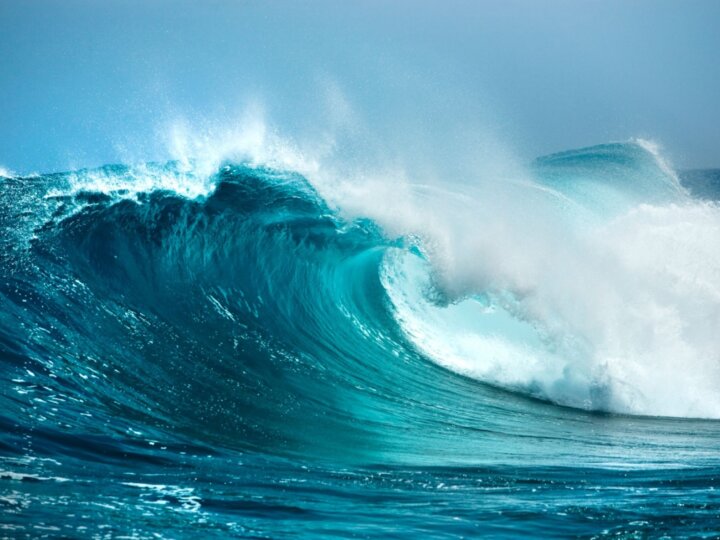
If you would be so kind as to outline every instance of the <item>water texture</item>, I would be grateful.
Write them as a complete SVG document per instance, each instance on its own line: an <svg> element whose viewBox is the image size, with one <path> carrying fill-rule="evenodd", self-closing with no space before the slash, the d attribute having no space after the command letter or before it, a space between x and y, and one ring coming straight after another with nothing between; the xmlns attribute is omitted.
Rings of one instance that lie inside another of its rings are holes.
<svg viewBox="0 0 720 540"><path fill-rule="evenodd" d="M478 186L449 183L442 187L407 183L382 192L255 160L225 159L209 169L192 161L109 166L66 173L0 179L0 538L382 538L535 537L634 538L720 535L720 307L720 174L716 171L674 172L651 143L631 140L537 158L524 175Z"/></svg>

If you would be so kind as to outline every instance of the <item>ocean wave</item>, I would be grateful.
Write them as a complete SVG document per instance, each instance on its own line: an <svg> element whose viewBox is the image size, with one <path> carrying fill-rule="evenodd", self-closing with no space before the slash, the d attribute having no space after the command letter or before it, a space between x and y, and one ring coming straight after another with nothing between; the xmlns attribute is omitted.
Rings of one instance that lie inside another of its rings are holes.
<svg viewBox="0 0 720 540"><path fill-rule="evenodd" d="M15 487L0 497L11 535L27 535L66 528L81 536L92 533L70 517L48 519L42 508L73 508L69 515L93 515L93 532L106 527L108 511L173 521L172 535L241 535L277 529L277 517L322 537L310 523L329 523L327 500L335 500L344 519L370 505L359 493L385 493L394 506L428 504L427 522L443 523L442 504L461 509L459 495L486 506L504 493L522 498L501 506L519 512L533 501L529 490L623 490L630 470L656 508L658 486L681 473L684 482L710 495L716 474L716 421L720 414L717 329L720 318L720 214L703 175L703 199L691 195L654 146L634 141L571 151L538 159L529 169L485 182L412 182L407 175L379 182L376 175L335 177L318 166L296 170L237 159L118 165L65 173L8 177L0 185L0 372L5 390L0 397L0 480ZM649 531L650 521L627 525L624 517L637 500L620 495L598 510L621 531ZM690 532L705 531L717 505L710 502L683 526ZM551 507L566 515L568 501L558 493ZM536 518L521 530L538 532L544 518ZM27 529L27 515L46 529ZM468 516L460 512L458 527L469 527ZM676 519L671 508L657 519ZM242 514L242 525L224 516ZM97 496L99 477L108 485Z"/></svg>
<svg viewBox="0 0 720 540"><path fill-rule="evenodd" d="M499 405L506 416L537 407L494 391L492 386L577 409L646 415L716 418L720 415L717 328L720 321L720 211L714 203L692 199L653 148L633 142L567 152L537 160L532 176L463 192L415 185L397 202L394 214L357 204L349 215L303 174L226 161L208 176L181 162L115 167L8 180L2 185L2 323L0 337L6 371L18 396L5 404L7 411L32 410L33 425L41 417L72 430L126 433L135 429L159 440L167 432L194 440L211 440L224 447L284 454L336 454L339 446L348 459L421 460L449 434L462 441L463 429L445 425L451 418L464 418L464 424L483 423L488 410ZM404 433L408 426L432 425L434 435L422 442ZM456 459L463 459L466 446L458 442ZM37 405L59 401L69 404L60 408Z"/></svg>

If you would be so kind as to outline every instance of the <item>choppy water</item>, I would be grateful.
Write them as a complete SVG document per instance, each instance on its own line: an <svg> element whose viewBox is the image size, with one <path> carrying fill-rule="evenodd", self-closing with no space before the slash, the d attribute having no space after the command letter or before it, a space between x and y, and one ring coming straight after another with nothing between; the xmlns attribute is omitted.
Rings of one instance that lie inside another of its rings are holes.
<svg viewBox="0 0 720 540"><path fill-rule="evenodd" d="M344 190L296 172L240 161L226 161L210 172L178 162L0 179L0 538L274 538L319 537L426 538L547 536L614 537L679 536L718 537L720 526L720 290L720 177L717 171L690 171L679 178L648 143L632 142L571 151L537 159L526 176L483 187L404 185L376 192Z"/></svg>

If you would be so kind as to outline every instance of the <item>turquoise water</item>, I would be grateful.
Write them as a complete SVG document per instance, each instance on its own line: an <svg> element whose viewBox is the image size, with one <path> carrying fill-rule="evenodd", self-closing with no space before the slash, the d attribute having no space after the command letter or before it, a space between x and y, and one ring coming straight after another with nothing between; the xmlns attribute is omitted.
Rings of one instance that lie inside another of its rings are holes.
<svg viewBox="0 0 720 540"><path fill-rule="evenodd" d="M717 171L693 171L680 178L647 143L631 142L565 152L537 159L524 175L482 188L399 186L389 207L381 195L339 197L337 187L296 171L239 161L224 161L209 172L180 161L0 179L0 538L274 538L319 537L376 538L538 537L720 536L720 423L720 340L720 215Z"/></svg>

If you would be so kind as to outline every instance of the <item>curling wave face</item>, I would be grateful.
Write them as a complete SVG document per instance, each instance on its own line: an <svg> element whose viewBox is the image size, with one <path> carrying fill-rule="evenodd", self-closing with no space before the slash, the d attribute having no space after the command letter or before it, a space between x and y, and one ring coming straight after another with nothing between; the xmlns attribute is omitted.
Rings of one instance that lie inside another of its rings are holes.
<svg viewBox="0 0 720 540"><path fill-rule="evenodd" d="M297 173L228 161L208 175L178 162L131 167L112 166L66 174L3 178L0 186L0 352L3 386L0 420L8 435L1 448L12 474L41 479L74 479L88 463L111 462L114 455L173 468L192 448L196 455L251 455L258 459L343 463L342 468L380 464L385 467L565 466L592 468L715 467L716 423L655 417L719 418L720 406L720 209L715 202L692 197L653 147L639 141L572 151L538 159L527 176L480 187L399 185L391 203ZM149 490L193 512L202 507L202 497L163 485ZM132 489L147 489L146 477L119 484ZM649 417L596 416L597 411Z"/></svg>

